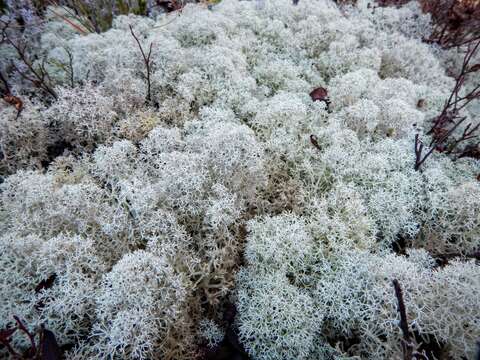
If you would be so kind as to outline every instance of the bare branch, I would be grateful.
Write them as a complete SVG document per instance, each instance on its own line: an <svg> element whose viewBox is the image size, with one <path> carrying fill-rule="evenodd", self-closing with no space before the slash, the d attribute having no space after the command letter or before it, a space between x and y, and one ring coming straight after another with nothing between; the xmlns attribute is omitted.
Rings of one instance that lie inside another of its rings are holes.
<svg viewBox="0 0 480 360"><path fill-rule="evenodd" d="M429 38L423 40L429 43L435 43L445 48L461 47L480 40L480 3L452 0L422 0L423 11L431 14L433 21L433 30Z"/></svg>
<svg viewBox="0 0 480 360"><path fill-rule="evenodd" d="M16 52L22 62L27 68L30 75L28 75L17 67L12 61L13 66L20 76L30 82L36 87L41 89L56 99L57 95L51 86L47 83L46 78L48 78L48 74L42 64L38 70L35 69L33 65L28 58L26 51L26 45L22 45L15 42L9 37L6 31L5 26L2 30L2 39L8 43Z"/></svg>
<svg viewBox="0 0 480 360"><path fill-rule="evenodd" d="M403 294L400 284L397 279L393 279L393 284L398 304L398 310L400 314L400 321L399 325L403 335L402 347L404 356L404 360L413 360L413 347L411 335L409 331L405 305L404 301Z"/></svg>
<svg viewBox="0 0 480 360"><path fill-rule="evenodd" d="M4 346L13 358L20 358L21 356L11 345L11 336L16 332L17 328L15 328L17 327L9 329L9 328L4 329L0 329L0 344Z"/></svg>
<svg viewBox="0 0 480 360"><path fill-rule="evenodd" d="M73 89L75 85L74 82L74 74L73 61L73 57L72 53L68 50L66 50L69 60L69 66L70 84Z"/></svg>
<svg viewBox="0 0 480 360"><path fill-rule="evenodd" d="M30 341L31 345L31 349L34 355L35 353L36 355L36 346L34 337L23 324L17 316L13 316L13 317L17 323L17 326L19 330L25 333L28 337Z"/></svg>
<svg viewBox="0 0 480 360"><path fill-rule="evenodd" d="M465 94L460 96L461 91L464 87L467 75L480 70L480 64L470 65L470 63L476 53L480 48L480 39L476 43L468 43L465 53L459 75L455 79L455 85L440 114L434 119L431 127L427 134L432 136L428 152L423 155L424 146L420 141L417 134L415 138L415 170L419 170L421 166L433 152L434 150L448 154L461 154L457 158L468 156L465 151L471 147L468 145L462 149L458 149L460 144L477 137L477 133L480 129L480 124L474 125L471 123L467 124L461 136L457 138L452 136L459 126L465 122L466 118L459 115L461 110L465 108L471 101L480 99L480 83Z"/></svg>
<svg viewBox="0 0 480 360"><path fill-rule="evenodd" d="M152 51L152 47L153 43L150 43L149 47L148 56L145 52L138 38L135 34L131 25L129 25L130 31L138 46L142 55L146 70L146 74L145 76L147 83L147 87L146 104L150 104L152 100L151 97L151 61L150 59Z"/></svg>

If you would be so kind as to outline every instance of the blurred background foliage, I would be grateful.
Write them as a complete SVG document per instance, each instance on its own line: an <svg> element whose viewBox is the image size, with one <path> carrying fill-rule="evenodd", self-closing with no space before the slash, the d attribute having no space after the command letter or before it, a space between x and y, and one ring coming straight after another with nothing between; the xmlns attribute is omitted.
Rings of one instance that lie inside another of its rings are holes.
<svg viewBox="0 0 480 360"><path fill-rule="evenodd" d="M33 13L38 16L43 15L48 9L63 8L62 15L58 14L57 15L66 19L72 18L81 23L84 28L89 32L94 32L99 33L108 30L112 25L113 18L118 15L124 15L131 14L154 17L160 13L180 10L187 2L203 2L208 4L221 2L217 0L111 0L0 0L0 12L4 14L15 12L18 17L23 17L26 12Z"/></svg>

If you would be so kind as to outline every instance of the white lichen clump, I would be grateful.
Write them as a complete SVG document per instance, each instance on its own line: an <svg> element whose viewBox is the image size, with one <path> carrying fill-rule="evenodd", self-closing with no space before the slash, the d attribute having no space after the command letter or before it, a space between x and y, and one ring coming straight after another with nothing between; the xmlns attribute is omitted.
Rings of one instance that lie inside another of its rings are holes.
<svg viewBox="0 0 480 360"><path fill-rule="evenodd" d="M200 336L207 342L207 346L211 348L215 348L217 346L224 340L225 334L223 330L213 321L209 319L204 319L199 322L200 328L199 327Z"/></svg>
<svg viewBox="0 0 480 360"><path fill-rule="evenodd" d="M410 330L416 334L415 345L434 344L442 356L454 359L474 358L480 336L480 266L466 258L480 248L480 161L465 157L453 161L444 153L434 152L420 171L415 171L414 138L417 133L427 144L430 119L439 113L454 83L444 66L453 55L420 40L430 32L430 19L413 3L401 8L371 8L366 0L342 9L332 0L301 0L296 6L289 0L244 1L224 0L213 6L187 4L180 13L160 15L156 20L134 16L115 17L112 29L100 34L75 34L59 19L47 22L36 51L47 57L58 100L26 100L32 89L20 81L13 90L26 98L23 112L0 100L0 254L0 330L12 324L14 314L34 330L45 324L61 345L72 344L66 359L194 359L205 344L211 351L223 343L227 329L234 332L250 357L257 360L402 359L402 336L392 280L397 278L403 289ZM152 43L151 101L147 101L144 63L129 24L146 49ZM310 92L319 86L328 89L329 103L311 100ZM461 113L470 121L479 116L479 107L467 106ZM237 311L235 320L227 323L223 314L233 302ZM19 349L28 347L28 338L14 337L12 344ZM66 49L71 53L73 74L56 65L68 62ZM455 254L439 265L445 254Z"/></svg>

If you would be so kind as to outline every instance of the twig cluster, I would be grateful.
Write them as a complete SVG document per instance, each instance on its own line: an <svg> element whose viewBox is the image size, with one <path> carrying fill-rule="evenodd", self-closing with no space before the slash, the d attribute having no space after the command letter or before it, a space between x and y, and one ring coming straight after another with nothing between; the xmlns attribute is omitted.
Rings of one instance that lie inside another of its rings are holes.
<svg viewBox="0 0 480 360"><path fill-rule="evenodd" d="M8 32L9 22L2 22L3 26L1 30L1 35L0 44L5 43L11 46L15 51L19 59L25 66L26 70L21 70L13 60L11 63L13 69L24 79L32 83L35 87L40 89L55 99L57 98L57 94L53 89L49 75L45 68L45 59L43 59L37 68L34 66L27 53L27 45L13 40Z"/></svg>
<svg viewBox="0 0 480 360"><path fill-rule="evenodd" d="M462 46L480 40L480 2L477 0L421 0L423 11L430 13L432 17L434 26L431 34L429 38L423 40L438 44L444 48L450 48Z"/></svg>
<svg viewBox="0 0 480 360"><path fill-rule="evenodd" d="M454 155L458 158L465 157L477 157L479 154L479 149L480 141L473 144L468 144L462 148L461 144L477 137L480 123L474 125L471 123L467 124L462 133L458 138L453 136L456 129L466 121L466 117L460 116L460 113L471 101L480 99L480 83L464 94L463 90L467 76L480 71L480 64L471 64L472 59L480 47L480 40L467 45L461 69L459 74L455 80L455 85L440 114L433 121L433 123L426 135L431 135L431 140L428 146L429 150L424 152L425 148L423 143L419 139L418 133L415 138L415 170L419 170L422 165L434 151L444 152L449 155Z"/></svg>
<svg viewBox="0 0 480 360"><path fill-rule="evenodd" d="M147 87L146 104L150 104L152 100L151 95L151 72L152 62L150 58L151 58L152 48L153 43L150 43L149 48L148 54L145 52L138 38L135 34L131 25L129 25L130 30L131 34L135 40L141 53L146 70L146 74L143 74L144 77L147 83Z"/></svg>
<svg viewBox="0 0 480 360"><path fill-rule="evenodd" d="M8 80L7 82L7 78L3 75L1 71L0 72L0 80L1 84L0 89L0 97L6 102L10 104L16 108L17 112L17 119L20 114L23 108L23 103L21 99L13 95L12 95L10 86ZM0 41L0 45L3 41L3 33L2 35L2 40Z"/></svg>

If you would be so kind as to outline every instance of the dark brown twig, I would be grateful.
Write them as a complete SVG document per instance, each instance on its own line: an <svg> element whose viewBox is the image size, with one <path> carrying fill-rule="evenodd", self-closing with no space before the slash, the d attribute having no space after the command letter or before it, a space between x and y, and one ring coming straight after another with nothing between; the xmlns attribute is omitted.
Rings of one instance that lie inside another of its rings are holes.
<svg viewBox="0 0 480 360"><path fill-rule="evenodd" d="M412 360L417 359L429 360L425 353L420 353L415 349L416 345L415 340L409 330L405 303L402 289L398 280L394 278L393 284L398 304L398 310L400 314L400 321L399 326L401 330L403 335L402 344L403 355L404 360Z"/></svg>
<svg viewBox="0 0 480 360"><path fill-rule="evenodd" d="M23 71L12 61L13 68L18 72L21 77L30 82L36 87L41 89L56 99L57 95L51 86L47 83L50 79L49 75L44 66L45 61L43 60L38 69L35 69L26 52L26 44L20 44L19 42L13 41L8 32L9 27L12 25L8 22L1 20L2 25L0 43L5 43L11 46L16 52L20 60L26 67L30 74L28 74Z"/></svg>
<svg viewBox="0 0 480 360"><path fill-rule="evenodd" d="M398 304L398 310L400 314L400 321L399 326L402 332L403 336L402 347L404 356L404 360L411 360L413 353L413 347L411 335L409 331L407 319L405 303L404 302L403 293L400 284L397 279L393 279L393 284Z"/></svg>
<svg viewBox="0 0 480 360"><path fill-rule="evenodd" d="M468 157L476 159L480 159L480 142L477 142L477 143L473 145L469 145L465 147L461 153L461 154L458 155L458 158ZM480 181L480 178L476 179Z"/></svg>
<svg viewBox="0 0 480 360"><path fill-rule="evenodd" d="M42 325L38 330L33 333L28 330L27 328L17 316L13 316L16 323L15 327L3 329L0 329L0 345L4 346L10 354L12 359L33 360L43 359L58 360L63 359L62 351L57 342L54 334ZM30 344L29 348L22 352L16 351L12 345L12 336L18 331L24 333L29 338ZM38 344L35 339L38 335Z"/></svg>
<svg viewBox="0 0 480 360"><path fill-rule="evenodd" d="M1 71L0 72L0 80L2 83L4 88L0 90L2 95L3 96L11 94L10 89L9 83L3 75Z"/></svg>
<svg viewBox="0 0 480 360"><path fill-rule="evenodd" d="M48 83L49 77L47 72L44 66L44 62L40 65L38 69L35 69L33 65L29 59L26 52L26 45L22 45L13 41L7 33L8 23L4 23L2 30L2 42L5 42L11 46L16 52L21 61L26 67L28 69L28 73L26 73L20 69L12 60L12 65L22 78L32 83L36 87L41 89L56 99L57 95L53 89Z"/></svg>
<svg viewBox="0 0 480 360"><path fill-rule="evenodd" d="M459 144L464 141L474 138L478 137L476 133L480 126L480 123L476 125L473 127L470 126L472 125L470 122L464 130L461 137L457 139L454 139L454 142L450 150L447 151L447 154L451 154L453 151L457 146Z"/></svg>
<svg viewBox="0 0 480 360"><path fill-rule="evenodd" d="M0 344L4 346L13 358L17 358L21 355L17 352L15 350L11 345L11 336L16 332L17 328L16 327L14 328L8 329L4 329L0 330Z"/></svg>
<svg viewBox="0 0 480 360"><path fill-rule="evenodd" d="M458 258L471 259L480 260L480 250L479 250L472 253L465 254L457 253L448 253L444 254L434 255L435 258L439 261L440 265L446 265L451 259Z"/></svg>
<svg viewBox="0 0 480 360"><path fill-rule="evenodd" d="M480 4L478 1L464 0L421 0L423 11L430 13L433 21L433 30L429 38L423 40L429 43L435 43L444 48L449 48L460 47L480 40Z"/></svg>
<svg viewBox="0 0 480 360"><path fill-rule="evenodd" d="M73 88L75 87L74 78L73 56L72 52L69 49L65 48L64 49L68 57L68 64L59 64L66 73L69 79L70 87Z"/></svg>
<svg viewBox="0 0 480 360"><path fill-rule="evenodd" d="M135 34L131 25L129 25L130 31L138 46L142 55L146 70L146 75L144 75L145 78L147 82L147 88L146 103L149 104L151 103L151 61L150 59L152 51L152 47L153 43L151 43L150 42L148 56L145 52L138 38Z"/></svg>
<svg viewBox="0 0 480 360"><path fill-rule="evenodd" d="M35 342L34 335L29 332L28 330L20 320L17 316L13 316L17 324L17 328L21 331L25 333L29 339L31 344L31 352L34 354L38 353L37 352L37 350Z"/></svg>
<svg viewBox="0 0 480 360"><path fill-rule="evenodd" d="M471 123L467 124L460 137L456 138L452 137L453 134L458 127L465 122L466 118L459 115L461 110L465 108L471 101L480 99L480 83L465 94L461 95L461 91L464 87L467 76L472 73L480 71L479 64L470 65L474 56L480 48L480 39L477 42L468 44L459 74L455 79L455 85L443 107L442 112L434 119L431 127L427 134L432 136L428 151L424 153L424 146L419 139L418 133L415 137L415 170L419 170L422 165L435 150L441 152L446 152L446 154L457 154L457 158L471 156L471 145L468 145L462 149L459 149L459 145L478 136L477 132L480 128L480 124L474 125Z"/></svg>
<svg viewBox="0 0 480 360"><path fill-rule="evenodd" d="M423 154L424 145L423 144L419 139L419 135L417 133L415 136L415 157L416 155L414 170L418 171L420 167L431 154L433 152L434 148L435 147L430 147L429 151L425 154Z"/></svg>

